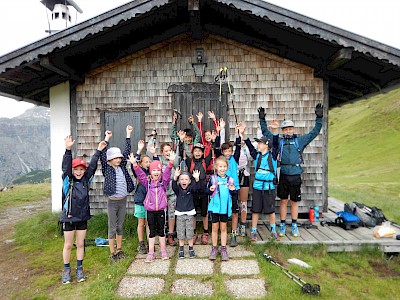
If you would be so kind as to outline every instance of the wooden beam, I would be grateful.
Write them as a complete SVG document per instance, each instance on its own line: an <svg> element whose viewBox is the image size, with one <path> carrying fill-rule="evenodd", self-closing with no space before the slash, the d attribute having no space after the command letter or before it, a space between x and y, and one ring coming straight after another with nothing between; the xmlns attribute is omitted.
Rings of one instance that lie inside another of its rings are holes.
<svg viewBox="0 0 400 300"><path fill-rule="evenodd" d="M203 39L204 35L201 24L201 20L200 5L199 0L188 0L188 10L190 23L190 27L192 32L192 38L196 40Z"/></svg>
<svg viewBox="0 0 400 300"><path fill-rule="evenodd" d="M351 60L352 56L353 49L351 48L341 48L340 50L336 52L331 61L327 66L327 69L331 71L336 69L342 66L350 60Z"/></svg>

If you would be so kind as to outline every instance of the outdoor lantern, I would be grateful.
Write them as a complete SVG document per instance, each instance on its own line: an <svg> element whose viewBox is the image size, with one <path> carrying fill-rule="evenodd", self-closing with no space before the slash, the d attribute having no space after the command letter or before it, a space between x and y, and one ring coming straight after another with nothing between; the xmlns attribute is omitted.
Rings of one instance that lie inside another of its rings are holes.
<svg viewBox="0 0 400 300"><path fill-rule="evenodd" d="M194 72L196 77L203 77L205 73L205 69L207 65L207 63L205 63L204 54L204 49L202 48L197 48L196 51L196 63L192 63L192 68L193 66Z"/></svg>

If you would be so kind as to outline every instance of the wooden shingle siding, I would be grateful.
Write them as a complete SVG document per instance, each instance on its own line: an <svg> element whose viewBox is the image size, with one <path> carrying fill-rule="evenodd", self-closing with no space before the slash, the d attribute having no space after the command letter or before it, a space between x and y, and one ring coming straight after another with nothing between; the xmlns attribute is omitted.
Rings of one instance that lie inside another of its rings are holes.
<svg viewBox="0 0 400 300"><path fill-rule="evenodd" d="M257 108L262 105L266 110L268 123L275 118L281 121L286 118L295 122L297 134L305 134L313 128L315 120L314 108L317 103L324 102L324 88L322 79L314 78L311 68L266 52L217 36L212 36L200 41L194 41L183 35L151 47L99 68L87 75L85 82L77 86L76 94L77 116L77 155L92 155L103 135L100 115L102 111L124 109L149 108L145 112L145 136L149 135L154 127L158 129L158 142L171 142L169 137L170 133L172 113L172 96L167 90L172 84L195 83L200 81L194 75L192 64L195 60L195 48L203 48L207 65L205 76L200 80L204 83L213 83L221 67L228 67L229 82L234 88L234 95L228 97L227 103L229 108L228 114L229 128L227 140L234 140L235 119L232 107L233 100L238 120L246 122L248 136L252 138L256 136L259 125ZM323 128L320 135L306 148L304 155L305 163L304 167L301 211L306 211L310 205L317 203L322 206L322 190L327 174L323 172L323 153L327 147L323 138L326 133ZM107 202L102 192L103 180L99 166L93 185L92 204L93 212L106 210ZM130 195L129 206L131 210L133 197ZM132 150L136 152L136 145L132 145Z"/></svg>

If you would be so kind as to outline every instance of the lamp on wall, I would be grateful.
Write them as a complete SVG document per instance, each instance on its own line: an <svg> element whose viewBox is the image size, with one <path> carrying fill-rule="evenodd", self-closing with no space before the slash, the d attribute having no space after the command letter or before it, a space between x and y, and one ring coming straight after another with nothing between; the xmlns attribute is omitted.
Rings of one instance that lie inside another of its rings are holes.
<svg viewBox="0 0 400 300"><path fill-rule="evenodd" d="M204 49L202 48L197 48L196 51L196 58L197 62L196 63L192 63L192 68L193 66L194 72L196 77L203 77L205 73L205 69L207 65L207 63L205 63L204 54Z"/></svg>

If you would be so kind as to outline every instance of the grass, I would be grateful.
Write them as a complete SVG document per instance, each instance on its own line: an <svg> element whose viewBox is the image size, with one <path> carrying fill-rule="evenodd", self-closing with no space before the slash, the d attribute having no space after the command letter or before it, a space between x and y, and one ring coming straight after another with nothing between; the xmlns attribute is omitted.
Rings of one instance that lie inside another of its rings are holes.
<svg viewBox="0 0 400 300"><path fill-rule="evenodd" d="M22 204L26 204L32 202L36 202L41 200L49 196L51 189L51 185L48 181L44 183L16 185L10 190L0 193L0 210L7 206L14 206Z"/></svg>
<svg viewBox="0 0 400 300"><path fill-rule="evenodd" d="M328 253L323 245L318 245L307 247L299 247L274 243L263 245L248 245L249 249L255 252L261 271L260 277L266 280L268 295L265 299L309 299L309 295L303 294L299 286L285 275L283 271L264 259L263 253L267 252L276 261L311 284L318 284L322 287L320 299L335 299L339 298L352 299L391 299L397 292L397 288L400 284L400 257L395 257L388 262L380 251L374 248L364 248L360 252L350 253ZM87 272L88 280L80 284L73 283L66 286L60 285L60 278L62 266L62 256L63 238L59 236L56 227L58 216L46 211L17 224L16 229L17 248L10 255L23 254L30 261L29 266L30 272L35 276L30 276L28 282L15 294L10 296L17 299L119 299L115 292L119 282L126 273L126 270L136 253L137 241L134 230L137 221L131 216L127 217L125 224L127 231L124 247L128 255L126 260L113 265L108 264L108 247L86 247L84 265ZM209 299L234 299L224 289L224 281L228 276L217 273L212 275L197 277L201 280L212 281L215 287L215 295ZM93 216L89 224L88 238L104 237L107 230L107 219L105 214ZM163 294L152 299L188 299L183 297L167 295L173 280L180 277L171 271L164 278L166 282L166 287ZM300 259L312 265L312 269L307 269L294 265L287 265L286 260L294 257ZM170 264L176 264L177 258L173 257ZM216 270L220 263L218 259ZM75 261L71 260L74 268Z"/></svg>
<svg viewBox="0 0 400 300"><path fill-rule="evenodd" d="M400 141L399 137L400 129L400 88L386 93L333 108L329 112L329 195L348 202L356 201L381 208L388 219L400 224L400 210L396 209L400 198L400 171Z"/></svg>

